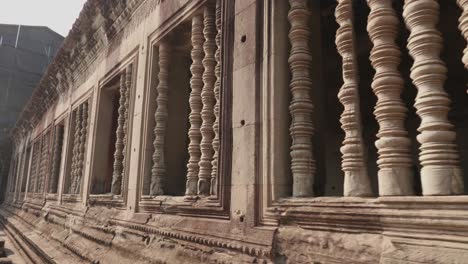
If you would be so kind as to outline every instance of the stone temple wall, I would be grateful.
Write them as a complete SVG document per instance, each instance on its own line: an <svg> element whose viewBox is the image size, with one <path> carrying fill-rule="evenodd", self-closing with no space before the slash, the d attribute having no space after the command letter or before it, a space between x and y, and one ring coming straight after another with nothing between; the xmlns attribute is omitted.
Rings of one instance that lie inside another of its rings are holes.
<svg viewBox="0 0 468 264"><path fill-rule="evenodd" d="M107 1L89 0L59 52L24 109L14 130L14 145L5 201L0 209L0 222L10 240L31 263L406 263L464 263L468 256L468 198L465 194L468 164L466 77L467 1L405 0L337 0L269 0L151 0Z"/></svg>

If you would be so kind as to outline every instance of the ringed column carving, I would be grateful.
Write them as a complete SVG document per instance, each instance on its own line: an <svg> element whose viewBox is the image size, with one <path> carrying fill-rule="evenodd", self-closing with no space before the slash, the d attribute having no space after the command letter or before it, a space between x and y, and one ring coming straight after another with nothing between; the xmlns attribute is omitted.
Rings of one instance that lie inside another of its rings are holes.
<svg viewBox="0 0 468 264"><path fill-rule="evenodd" d="M201 155L199 165L198 194L201 195L209 195L210 191L211 175L213 152L213 146L212 144L214 136L213 125L215 116L214 115L214 106L215 102L214 87L216 80L215 70L216 64L215 54L216 48L216 44L215 39L216 35L215 14L215 9L210 4L204 7L204 26L203 31L205 41L203 47L205 55L203 62L204 69L203 78L204 83L201 95L203 106L201 113L202 121L201 129L202 137L200 145Z"/></svg>
<svg viewBox="0 0 468 264"><path fill-rule="evenodd" d="M393 196L410 195L414 194L413 185L413 177L411 151L411 143L404 125L407 109L400 96L404 86L404 81L398 69L401 53L395 42L399 27L399 20L392 6L392 0L367 0L370 10L367 27L373 46L370 57L373 66L376 72L373 79L372 88L377 98L377 102L374 113L379 124L378 139L375 144L378 150L379 156L377 163L379 167L378 175L379 191L379 196Z"/></svg>
<svg viewBox="0 0 468 264"><path fill-rule="evenodd" d="M461 32L467 43L467 45L464 50L463 52L464 54L462 60L466 69L468 69L468 0L457 0L457 3L462 10L462 13L459 19L459 28Z"/></svg>
<svg viewBox="0 0 468 264"><path fill-rule="evenodd" d="M192 19L192 34L191 36L192 48L191 52L192 64L190 68L192 75L190 82L191 89L189 101L191 111L189 115L190 128L189 129L188 134L190 142L188 148L189 157L186 189L186 196L190 197L197 195L197 189L200 155L201 157L200 142L202 137L200 129L202 123L201 114L202 105L201 92L203 85L203 80L202 78L204 69L202 61L204 56L203 45L204 40L203 29L203 14L197 13Z"/></svg>
<svg viewBox="0 0 468 264"><path fill-rule="evenodd" d="M448 113L450 109L450 100L443 88L446 77L447 69L439 55L442 48L442 35L436 28L439 17L439 6L436 0L405 0L403 16L410 33L407 46L410 54L414 60L410 76L417 89L417 93L415 105L418 115L421 119L421 123L418 129L419 133L417 140L421 144L419 158L422 166L421 173L421 179L423 195L446 195L463 193L463 183L462 174L459 164L459 156L455 142L456 134L453 130L453 126L448 120Z"/></svg>
<svg viewBox="0 0 468 264"><path fill-rule="evenodd" d="M154 117L155 119L154 136L155 138L153 142L154 150L152 158L153 160L153 164L151 172L151 180L150 195L154 196L159 195L163 195L164 193L166 179L165 154L165 138L168 114L168 100L169 78L170 56L170 44L163 40L159 45L159 52L158 61L159 67L157 91L157 95L156 102L157 106Z"/></svg>
<svg viewBox="0 0 468 264"><path fill-rule="evenodd" d="M125 74L121 72L120 79L120 95L118 113L118 124L116 132L116 139L114 156L113 171L113 175L111 189L112 194L117 195L121 195L121 190L123 167L123 149L124 145L123 141L124 135L125 112L126 90Z"/></svg>
<svg viewBox="0 0 468 264"><path fill-rule="evenodd" d="M121 191L124 190L124 186L125 182L124 178L125 174L125 167L127 159L128 151L128 146L129 142L128 141L129 129L130 115L129 117L130 109L130 99L131 95L132 81L133 66L134 65L130 64L126 67L126 70L125 75L126 73L125 81L126 89L125 106L125 110L124 119L125 117L124 126L123 150L122 152L123 158L122 162L123 166L122 170Z"/></svg>
<svg viewBox="0 0 468 264"><path fill-rule="evenodd" d="M55 134L53 154L52 167L51 175L51 179L49 183L49 193L57 193L58 180L60 169L61 158L63 143L64 128L62 125L58 125L56 128Z"/></svg>
<svg viewBox="0 0 468 264"><path fill-rule="evenodd" d="M216 80L214 86L215 105L213 110L215 119L214 120L213 127L214 137L212 142L213 150L213 156L211 164L212 166L211 176L210 191L210 196L216 197L217 195L218 169L219 159L220 137L219 132L220 106L221 72L221 10L221 0L217 0L216 3L216 22L215 20L216 28L216 34L215 41L216 47L215 58L216 62L215 71Z"/></svg>
<svg viewBox="0 0 468 264"><path fill-rule="evenodd" d="M338 4L335 11L336 20L339 25L336 35L336 43L338 51L342 58L343 63L342 68L344 82L338 94L338 97L344 108L340 121L345 134L343 145L340 149L342 154L342 169L344 172L344 196L370 196L372 193L369 178L367 174L366 160L364 154L364 143L362 137L362 125L360 117L357 66L353 29L353 13L351 0L337 0Z"/></svg>
<svg viewBox="0 0 468 264"><path fill-rule="evenodd" d="M76 109L75 114L75 130L74 139L72 165L71 179L70 182L69 193L73 194L77 194L75 193L77 182L79 161L80 145L81 137L82 111L82 107L81 105Z"/></svg>
<svg viewBox="0 0 468 264"><path fill-rule="evenodd" d="M81 191L81 187L85 162L86 143L87 139L88 113L88 103L87 101L82 104L82 118L80 138L79 154L77 164L77 169L76 182L74 192L75 194L79 194Z"/></svg>
<svg viewBox="0 0 468 264"><path fill-rule="evenodd" d="M311 50L309 44L311 33L309 25L310 15L310 11L307 5L308 0L289 0L290 6L288 17L291 27L288 35L291 45L290 55L288 60L292 78L290 82L290 88L292 96L289 108L292 120L290 127L290 135L292 140L291 151L291 168L293 179L293 197L299 197L314 196L313 188L316 168L313 152L312 139L314 128L312 119L313 105L311 97L312 81L310 72L312 59Z"/></svg>

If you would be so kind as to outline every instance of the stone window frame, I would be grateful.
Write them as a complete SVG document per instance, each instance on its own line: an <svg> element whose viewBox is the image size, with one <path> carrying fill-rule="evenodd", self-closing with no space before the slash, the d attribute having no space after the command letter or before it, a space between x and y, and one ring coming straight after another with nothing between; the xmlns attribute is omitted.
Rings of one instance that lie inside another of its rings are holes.
<svg viewBox="0 0 468 264"><path fill-rule="evenodd" d="M94 158L96 146L95 140L98 126L96 125L99 117L97 113L90 112L90 122L95 124L91 131L89 131L92 142L90 152L90 163L89 180L87 186L87 200L89 204L98 205L108 205L117 208L126 208L128 197L128 185L130 173L129 166L131 158L124 159L123 170L122 189L120 195L112 195L112 193L104 194L91 194L94 175L93 174ZM131 87L133 87L133 92L130 92L128 116L129 117L128 122L127 140L126 145L130 146L132 139L132 126L134 119L135 102L136 94L135 90L138 73L138 52L141 46L138 46L111 69L100 79L95 89L96 101L94 111L100 108L101 98L103 90L109 83L113 79L122 74L125 74L125 70L129 65L133 65L133 69L131 75ZM130 158L131 148L127 146L125 156Z"/></svg>
<svg viewBox="0 0 468 264"><path fill-rule="evenodd" d="M219 131L220 135L220 144L218 170L218 196L216 200L210 200L208 196L195 200L184 199L184 196L171 196L165 195L154 198L143 194L143 186L145 178L149 172L147 166L148 158L151 162L152 154L143 150L140 165L141 170L137 191L137 212L180 214L223 219L229 219L230 193L229 184L231 177L232 143L232 68L232 57L234 24L231 22L234 15L234 1L226 0L221 0L221 29L223 33L221 41L221 82ZM169 20L150 35L148 41L147 67L145 85L144 110L143 118L144 122L144 131L153 130L150 124L149 118L154 118L154 114L151 110L150 103L150 94L154 77L153 73L157 57L155 49L160 41L183 21L189 19L209 1L204 0L190 2L182 8ZM152 146L153 137L144 136L142 141L143 149L147 146Z"/></svg>
<svg viewBox="0 0 468 264"><path fill-rule="evenodd" d="M46 198L47 201L59 201L59 195L62 191L61 180L64 169L65 171L64 161L66 158L67 150L65 146L68 142L68 137L66 136L69 130L69 121L68 119L70 115L66 112L54 119L52 126L54 128L53 132L53 137L55 140L56 127L62 125L64 130L62 138L63 142L62 141L61 159L60 157L59 172L57 182L57 189L56 193L49 193L48 187L47 185ZM56 142L54 141L51 147L55 147ZM52 160L50 166L53 166ZM50 178L52 172L50 170Z"/></svg>
<svg viewBox="0 0 468 264"><path fill-rule="evenodd" d="M279 12L288 12L288 2L284 1L286 9L276 7L277 1L262 0L259 4L263 15L261 25L262 29L261 37L263 41L261 46L263 57L261 64L260 105L258 112L262 123L259 127L259 136L260 142L258 151L260 155L256 189L258 200L256 207L257 216L256 225L262 228L276 226L280 223L297 225L307 229L328 230L338 230L346 232L380 232L386 228L400 227L402 221L397 217L406 217L405 220L430 228L429 221L440 221L441 226L448 226L466 223L467 217L456 218L449 223L450 216L439 216L435 211L450 207L450 210L466 210L468 195L434 196L386 196L366 197L335 197L331 196L303 197L280 196L273 190L272 181L284 176L278 173L279 169L275 166L276 158L271 147L276 141L285 139L276 133L271 133L278 125L274 117L278 115L278 107L272 107L282 95L277 95L272 91L277 91L281 86L280 76L272 74L280 67L275 59L270 56L280 49L275 43L275 29L280 23L277 18ZM434 210L425 215L426 219L420 219L414 212L420 210L426 210L430 208ZM289 156L289 148L285 153Z"/></svg>
<svg viewBox="0 0 468 264"><path fill-rule="evenodd" d="M86 101L90 102L90 106L94 98L91 90L82 95L72 103L67 112L62 117L65 122L65 128L64 139L65 141L63 145L62 162L63 170L59 177L59 185L58 187L59 199L61 203L79 203L83 201L83 187L80 194L67 194L65 190L68 178L71 177L71 170L68 164L72 162L73 153L68 151L72 146L73 149L73 144L72 140L71 133L74 133L74 129L72 129L74 125L73 112L79 108L82 103ZM82 178L82 184L86 183L85 182L85 174ZM88 141L91 136L90 132L88 129ZM93 112L91 106L89 109L89 113ZM86 156L88 150L85 150L85 158ZM88 122L90 121L90 117L88 117ZM89 129L89 123L87 128Z"/></svg>

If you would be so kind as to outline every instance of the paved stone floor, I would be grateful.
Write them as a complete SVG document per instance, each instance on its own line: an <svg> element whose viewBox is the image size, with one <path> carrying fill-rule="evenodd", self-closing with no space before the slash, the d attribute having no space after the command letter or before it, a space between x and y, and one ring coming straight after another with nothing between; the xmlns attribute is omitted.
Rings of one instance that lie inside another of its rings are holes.
<svg viewBox="0 0 468 264"><path fill-rule="evenodd" d="M25 258L19 253L19 251L14 245L10 239L5 233L1 226L0 229L0 239L2 239L6 242L4 247L6 258L8 258L13 263L18 264L29 263L23 259ZM1 263L3 263L4 262L0 262Z"/></svg>

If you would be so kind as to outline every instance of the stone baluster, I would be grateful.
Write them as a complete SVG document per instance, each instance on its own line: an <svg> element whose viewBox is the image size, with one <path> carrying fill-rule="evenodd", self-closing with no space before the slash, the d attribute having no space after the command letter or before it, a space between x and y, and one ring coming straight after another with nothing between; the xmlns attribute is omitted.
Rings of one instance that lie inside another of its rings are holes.
<svg viewBox="0 0 468 264"><path fill-rule="evenodd" d="M214 87L216 80L215 70L216 64L215 54L216 48L216 44L215 40L216 34L216 17L215 8L209 4L204 7L204 24L203 31L205 41L203 45L205 56L203 60L204 71L203 76L203 81L204 83L201 95L203 106L201 113L202 121L201 129L202 137L200 145L201 155L199 165L198 194L201 195L209 195L210 191L211 175L213 152L213 146L212 144L214 136L213 125L215 117L214 112L215 97L214 94Z"/></svg>
<svg viewBox="0 0 468 264"><path fill-rule="evenodd" d="M131 96L132 80L133 66L134 65L130 64L126 67L126 70L125 74L126 74L125 80L126 90L125 106L125 110L124 119L125 117L124 126L123 150L122 152L123 158L122 165L123 163L121 186L121 193L123 189L124 191L124 184L125 182L124 178L125 174L125 167L127 159L127 155L129 154L128 149L127 151L128 147L129 141L128 143L129 126L130 118L129 114L130 108L130 100Z"/></svg>
<svg viewBox="0 0 468 264"><path fill-rule="evenodd" d="M81 187L85 162L86 142L87 137L88 121L88 103L87 101L83 103L82 102L81 108L82 106L81 130L80 137L79 152L77 164L77 168L76 181L74 192L75 194L79 194L81 191Z"/></svg>
<svg viewBox="0 0 468 264"><path fill-rule="evenodd" d="M74 194L75 194L76 187L78 174L79 149L80 145L81 135L81 129L82 119L81 121L82 116L81 105L75 110L75 131L74 136L73 151L72 164L70 182L69 188L69 192L67 193Z"/></svg>
<svg viewBox="0 0 468 264"><path fill-rule="evenodd" d="M190 68L192 75L190 82L191 89L189 101L191 111L189 117L190 127L188 133L190 142L188 147L189 159L187 167L188 169L186 187L186 196L190 199L197 194L197 189L200 155L201 157L200 142L202 137L200 129L202 121L201 116L202 103L201 96L201 92L203 85L203 79L202 79L204 68L202 62L204 56L203 45L204 40L203 29L203 14L197 13L192 19L192 30L191 34L192 50L191 52L192 64Z"/></svg>
<svg viewBox="0 0 468 264"><path fill-rule="evenodd" d="M216 22L216 34L215 41L216 47L215 58L216 62L215 71L216 81L214 87L214 94L215 98L214 113L215 118L213 126L214 137L212 142L213 150L212 169L211 173L210 194L211 196L216 197L217 195L217 189L218 167L219 154L220 142L219 128L220 116L220 106L221 72L221 33L221 0L217 0L216 3Z"/></svg>
<svg viewBox="0 0 468 264"><path fill-rule="evenodd" d="M293 179L293 196L297 197L314 196L313 189L316 168L313 153L312 139L314 128L312 119L313 105L311 98L312 81L311 76L311 66L312 58L309 43L311 32L309 25L310 13L307 0L290 0L290 9L288 15L288 19L291 25L289 36L291 47L289 59L289 65L292 76L290 86L292 97L289 108L292 120L290 127L290 135L292 139L291 152L291 167Z"/></svg>
<svg viewBox="0 0 468 264"><path fill-rule="evenodd" d="M337 0L338 4L335 11L336 20L339 25L336 35L336 43L338 51L342 58L343 63L342 67L343 81L344 82L338 94L338 97L344 108L343 112L340 119L345 136L341 149L342 157L342 169L344 172L344 196L370 196L372 193L369 179L367 172L366 162L364 152L364 145L362 137L362 124L360 118L357 66L356 53L356 49L354 41L353 26L353 12L351 0Z"/></svg>
<svg viewBox="0 0 468 264"><path fill-rule="evenodd" d="M154 117L155 121L154 134L155 138L153 142L154 150L152 158L153 160L153 164L151 172L151 180L150 195L155 196L164 194L166 172L165 163L165 138L168 113L168 100L169 78L170 54L171 56L170 48L170 44L163 40L159 45L159 50L158 63L159 67L158 80L158 84L156 88L157 93L156 104L157 106Z"/></svg>
<svg viewBox="0 0 468 264"><path fill-rule="evenodd" d="M410 76L417 89L417 93L415 105L418 115L421 119L421 123L418 129L419 133L417 139L421 145L419 157L422 166L421 173L421 179L423 195L440 195L461 194L463 190L463 182L461 170L459 166L459 156L455 142L456 134L453 130L453 126L448 120L448 113L450 109L450 100L443 88L446 78L447 68L439 56L442 48L442 35L436 28L439 17L439 9L438 2L434 0L405 0L403 16L410 33L407 46L410 54L414 60Z"/></svg>
<svg viewBox="0 0 468 264"><path fill-rule="evenodd" d="M64 128L62 125L58 125L57 124L56 129L54 136L55 137L54 142L53 157L52 164L51 179L49 182L49 193L57 193L58 180L60 169L61 157L63 144Z"/></svg>
<svg viewBox="0 0 468 264"><path fill-rule="evenodd" d="M457 0L458 5L459 5L462 10L462 13L459 19L459 28L461 32L467 43L467 45L464 50L463 52L464 54L462 60L464 64L466 69L468 69L468 0Z"/></svg>
<svg viewBox="0 0 468 264"><path fill-rule="evenodd" d="M121 190L123 167L123 146L125 114L126 89L125 76L123 72L120 77L120 95L118 113L118 124L116 132L116 139L114 156L113 171L113 175L111 189L112 194L117 195L121 195Z"/></svg>
<svg viewBox="0 0 468 264"><path fill-rule="evenodd" d="M377 102L374 113L380 127L377 136L376 146L379 154L378 162L379 170L378 174L379 196L397 196L413 194L413 181L412 160L410 150L411 143L404 125L407 109L400 96L404 86L404 81L398 70L401 53L395 42L399 27L399 20L392 6L392 0L367 0L370 10L367 27L370 38L374 46L369 57L376 72L373 79L372 88L377 98Z"/></svg>
<svg viewBox="0 0 468 264"><path fill-rule="evenodd" d="M41 137L38 141L38 148L39 148L38 152L38 156L37 169L35 177L34 193L38 193L39 192L40 182L41 182L42 166L44 156L43 155L43 137Z"/></svg>

